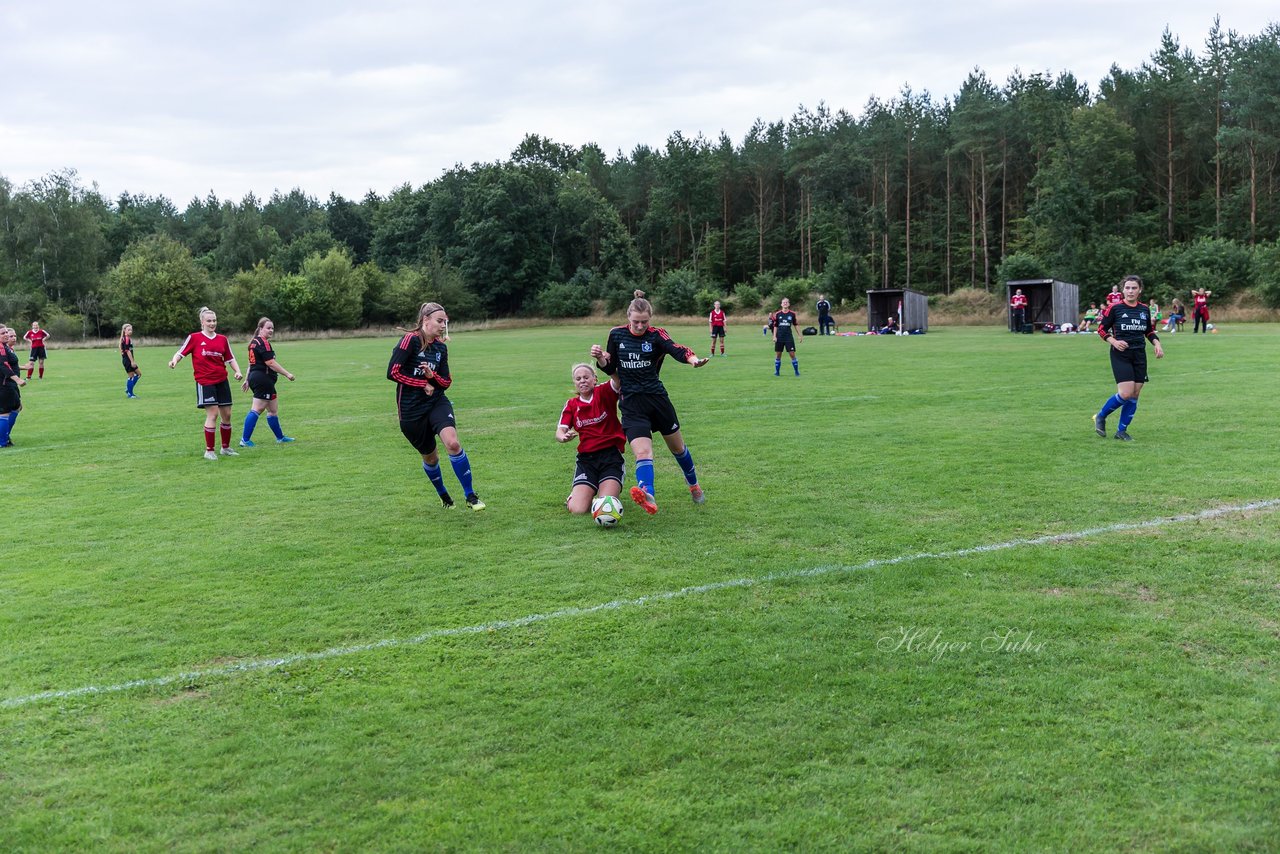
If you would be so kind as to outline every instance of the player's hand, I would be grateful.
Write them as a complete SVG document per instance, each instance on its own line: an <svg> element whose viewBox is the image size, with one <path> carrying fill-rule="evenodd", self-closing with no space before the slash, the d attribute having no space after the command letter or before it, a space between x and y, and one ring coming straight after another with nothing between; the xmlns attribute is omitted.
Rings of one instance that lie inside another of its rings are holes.
<svg viewBox="0 0 1280 854"><path fill-rule="evenodd" d="M589 350L591 357L597 360L600 360L604 354L604 352L600 345L594 343Z"/></svg>
<svg viewBox="0 0 1280 854"><path fill-rule="evenodd" d="M288 374L287 379L291 382L295 381L296 380L296 376L292 374Z"/></svg>
<svg viewBox="0 0 1280 854"><path fill-rule="evenodd" d="M572 430L567 430L562 435L557 437L561 443L565 443L577 438L577 433Z"/></svg>
<svg viewBox="0 0 1280 854"><path fill-rule="evenodd" d="M246 378L241 384L242 390L244 391L248 391L249 389L249 385Z"/></svg>
<svg viewBox="0 0 1280 854"><path fill-rule="evenodd" d="M707 364L711 360L705 357L697 359L691 363L694 368L699 368Z"/></svg>
<svg viewBox="0 0 1280 854"><path fill-rule="evenodd" d="M1162 359L1164 356L1164 352L1162 347L1157 341L1154 346L1155 355L1157 359Z"/></svg>

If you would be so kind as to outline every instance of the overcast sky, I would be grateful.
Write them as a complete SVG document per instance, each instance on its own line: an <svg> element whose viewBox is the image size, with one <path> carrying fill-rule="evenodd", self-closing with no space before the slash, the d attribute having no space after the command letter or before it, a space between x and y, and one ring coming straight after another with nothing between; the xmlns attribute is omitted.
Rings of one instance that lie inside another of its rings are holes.
<svg viewBox="0 0 1280 854"><path fill-rule="evenodd" d="M298 187L324 201L331 190L352 198L432 181L453 165L504 160L528 132L576 146L595 141L611 157L642 144L660 147L674 130L715 140L723 129L738 144L755 119L788 119L800 104L860 114L869 98L891 99L906 85L940 99L954 95L975 65L1000 85L1016 67L1025 73L1070 71L1093 92L1112 64L1135 70L1157 49L1164 27L1199 54L1216 13L1225 29L1255 35L1280 17L1273 0L1223 0L1215 5L1187 0L1075 0L1049 3L1032 0L821 2L790 0L488 2L481 0L246 2L4 0L0 5L0 173L16 185L70 167L112 199L123 191L168 196L182 208L193 196L229 199Z"/></svg>

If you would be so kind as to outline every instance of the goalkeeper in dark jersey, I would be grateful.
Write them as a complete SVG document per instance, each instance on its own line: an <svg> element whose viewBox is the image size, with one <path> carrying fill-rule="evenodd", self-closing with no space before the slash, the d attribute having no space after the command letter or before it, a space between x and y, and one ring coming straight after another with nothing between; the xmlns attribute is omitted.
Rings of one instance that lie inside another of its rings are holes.
<svg viewBox="0 0 1280 854"><path fill-rule="evenodd" d="M684 442L675 410L658 375L662 364L667 355L698 368L708 363L688 348L673 341L665 330L648 325L654 309L638 289L628 308L626 325L612 328L605 346L593 345L590 353L604 372L619 377L621 398L620 404L621 424L634 454L637 486L631 487L631 498L651 515L657 512L654 484L652 433L659 432L682 470L695 504L704 503L705 496L699 484L692 456Z"/></svg>
<svg viewBox="0 0 1280 854"><path fill-rule="evenodd" d="M1142 291L1142 279L1133 275L1125 277L1121 284L1123 300L1108 307L1098 327L1098 335L1109 344L1112 369L1117 386L1117 393L1107 400L1093 419L1095 431L1099 437L1107 437L1106 419L1111 412L1119 408L1121 413L1114 438L1131 442L1127 429L1136 412L1141 389L1148 380L1145 341L1150 339L1157 359L1163 358L1164 353L1156 331L1156 323L1148 306L1138 301Z"/></svg>

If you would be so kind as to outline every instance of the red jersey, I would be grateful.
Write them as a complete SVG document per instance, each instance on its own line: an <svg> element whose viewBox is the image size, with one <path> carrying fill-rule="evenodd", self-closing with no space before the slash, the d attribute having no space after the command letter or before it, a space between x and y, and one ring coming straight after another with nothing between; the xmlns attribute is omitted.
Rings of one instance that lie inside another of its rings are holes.
<svg viewBox="0 0 1280 854"><path fill-rule="evenodd" d="M1123 302L1124 298L1123 293L1118 291L1110 291L1106 297L1106 303L1108 307L1112 306L1118 303Z"/></svg>
<svg viewBox="0 0 1280 854"><path fill-rule="evenodd" d="M559 423L577 431L579 438L578 453L589 453L615 447L620 451L625 448L625 437L617 415L619 395L608 381L596 386L590 402L584 402L576 395L567 402L562 412Z"/></svg>
<svg viewBox="0 0 1280 854"><path fill-rule="evenodd" d="M228 377L225 363L233 359L231 347L227 338L221 334L216 334L211 338L202 331L189 334L179 351L180 355L191 355L195 381L202 385L213 385L226 381Z"/></svg>
<svg viewBox="0 0 1280 854"><path fill-rule="evenodd" d="M25 333L23 337L29 342L32 348L43 347L45 339L48 337L48 333L42 329L30 330Z"/></svg>
<svg viewBox="0 0 1280 854"><path fill-rule="evenodd" d="M1207 305L1208 295L1206 294L1193 293L1194 305L1196 309Z"/></svg>
<svg viewBox="0 0 1280 854"><path fill-rule="evenodd" d="M1025 294L1016 294L1011 297L1010 304L1013 309L1026 308L1029 300Z"/></svg>
<svg viewBox="0 0 1280 854"><path fill-rule="evenodd" d="M709 319L710 326L725 326L726 313L722 310L713 310L710 312Z"/></svg>

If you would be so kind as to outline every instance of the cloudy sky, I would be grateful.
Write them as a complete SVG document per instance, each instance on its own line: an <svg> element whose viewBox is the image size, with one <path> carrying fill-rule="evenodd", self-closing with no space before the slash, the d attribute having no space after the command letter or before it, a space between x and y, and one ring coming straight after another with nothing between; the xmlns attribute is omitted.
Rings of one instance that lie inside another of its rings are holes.
<svg viewBox="0 0 1280 854"><path fill-rule="evenodd" d="M1223 0L1215 5L1187 0L1071 0L973 0L969 2L761 0L617 0L513 3L508 0L361 0L187 2L7 0L0 4L0 174L16 185L70 167L112 199L123 191L168 196L181 206L212 191L224 200L298 187L324 201L332 190L351 198L429 182L453 165L505 159L528 132L573 145L596 142L611 156L641 144L660 146L674 130L716 138L722 130L739 143L754 119L776 120L820 103L858 115L870 97L892 98L906 85L940 99L954 94L975 65L999 84L1017 67L1025 73L1070 71L1093 90L1112 64L1134 70L1156 50L1164 27L1198 53L1217 13L1224 29L1254 35L1280 16L1272 0Z"/></svg>

